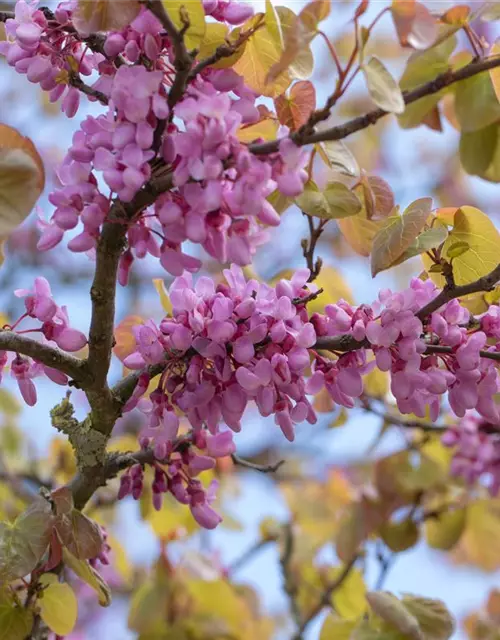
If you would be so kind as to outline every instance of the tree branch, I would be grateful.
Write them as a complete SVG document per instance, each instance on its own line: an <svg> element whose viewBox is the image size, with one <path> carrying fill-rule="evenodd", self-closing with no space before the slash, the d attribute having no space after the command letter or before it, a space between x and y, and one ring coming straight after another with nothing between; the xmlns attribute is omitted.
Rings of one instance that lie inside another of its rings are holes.
<svg viewBox="0 0 500 640"><path fill-rule="evenodd" d="M232 454L231 457L234 464L253 470L263 473L275 473L284 463L285 465L285 460L281 460L274 464L266 465L262 465L251 462L241 458L237 454Z"/></svg>
<svg viewBox="0 0 500 640"><path fill-rule="evenodd" d="M81 92L90 97L93 97L104 105L108 105L108 97L102 92L91 87L83 82L83 81L77 73L70 73L69 84L76 88Z"/></svg>
<svg viewBox="0 0 500 640"><path fill-rule="evenodd" d="M119 472L128 468L136 464L152 464L155 459L153 449L146 449L133 453L110 454L103 465L79 472L69 484L73 497L76 509L81 509L85 506L97 489L106 485L109 480L117 476Z"/></svg>
<svg viewBox="0 0 500 640"><path fill-rule="evenodd" d="M396 415L380 411L373 406L366 396L362 399L363 409L372 414L383 419L387 423L407 429L419 429L424 432L433 433L443 433L447 431L448 427L429 422L414 420L406 420Z"/></svg>
<svg viewBox="0 0 500 640"><path fill-rule="evenodd" d="M443 289L436 297L416 313L417 317L423 320L432 313L448 302L453 299L462 297L479 292L492 290L500 279L500 262L490 273L469 284L457 286L458 285L446 285Z"/></svg>
<svg viewBox="0 0 500 640"><path fill-rule="evenodd" d="M448 285L431 301L417 312L416 316L422 320L451 300L482 291L488 291L494 288L495 284L500 280L500 264L488 274L469 284L457 286L455 285ZM363 348L370 348L370 343L366 340L362 341L358 341L348 334L331 337L320 337L314 345L314 349L338 352L348 352ZM428 345L425 353L453 353L452 347L437 345ZM479 353L482 357L500 361L500 352L492 352L483 350Z"/></svg>
<svg viewBox="0 0 500 640"><path fill-rule="evenodd" d="M293 523L284 524L283 531L284 538L283 545L283 550L280 559L280 563L284 580L284 589L290 601L290 606L293 618L298 629L302 627L302 618L297 598L298 588L294 577L292 573L292 569L291 565L294 548ZM300 632L293 640L302 640L302 635Z"/></svg>
<svg viewBox="0 0 500 640"><path fill-rule="evenodd" d="M55 347L37 341L23 335L18 334L13 331L0 330L0 350L11 351L30 357L39 362L51 368L56 369L67 375L76 382L78 386L86 386L90 381L90 377L86 369L85 361L64 352Z"/></svg>
<svg viewBox="0 0 500 640"><path fill-rule="evenodd" d="M302 622L296 635L293 640L300 640L307 627L322 610L326 606L330 606L333 593L340 588L349 575L355 564L358 559L359 555L354 555L352 559L344 566L339 576L328 585L324 590L320 599L316 605Z"/></svg>
<svg viewBox="0 0 500 640"><path fill-rule="evenodd" d="M450 70L438 76L433 80L411 91L407 91L402 94L406 105L411 104L424 97L435 94L448 86L476 75L480 73L500 66L500 55L482 60L472 62L455 71ZM350 120L343 124L335 126L324 130L303 135L299 131L291 135L292 140L299 146L320 142L341 140L373 124L390 113L378 108L363 115ZM276 152L279 147L279 139L263 143L252 144L248 147L253 153L261 155Z"/></svg>
<svg viewBox="0 0 500 640"><path fill-rule="evenodd" d="M145 3L150 12L159 20L170 38L175 53L174 66L176 70L176 75L168 96L168 103L171 110L184 95L188 81L193 62L193 58L187 50L184 40L184 32L189 26L189 22L187 18L183 29L179 31L168 14L161 0L147 0Z"/></svg>

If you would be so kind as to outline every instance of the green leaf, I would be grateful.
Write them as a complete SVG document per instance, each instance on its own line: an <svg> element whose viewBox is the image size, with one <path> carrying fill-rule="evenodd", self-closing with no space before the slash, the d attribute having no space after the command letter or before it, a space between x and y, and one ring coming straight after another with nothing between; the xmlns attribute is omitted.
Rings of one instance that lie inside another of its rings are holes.
<svg viewBox="0 0 500 640"><path fill-rule="evenodd" d="M31 610L17 606L10 598L0 599L0 640L24 640L29 636L33 626L33 614Z"/></svg>
<svg viewBox="0 0 500 640"><path fill-rule="evenodd" d="M486 127L470 132L464 132L461 134L459 147L461 163L466 172L472 175L477 175L484 178L487 171L493 161L499 140L498 133L498 124L494 123Z"/></svg>
<svg viewBox="0 0 500 640"><path fill-rule="evenodd" d="M316 148L320 156L327 166L346 175L353 177L359 176L360 171L359 166L354 156L345 144L341 141L329 141L316 144Z"/></svg>
<svg viewBox="0 0 500 640"><path fill-rule="evenodd" d="M448 60L456 45L456 37L446 39L443 43L424 52L415 54L410 57L400 82L401 91L409 91L430 81L440 74L446 72L450 66ZM397 117L401 128L411 128L419 126L427 115L434 109L447 90L447 88L437 93L423 98L406 106L404 113Z"/></svg>
<svg viewBox="0 0 500 640"><path fill-rule="evenodd" d="M371 269L373 278L377 273L388 268L411 246L422 230L430 214L432 203L432 198L422 198L411 203L401 216L396 215L389 218L384 226L374 238L371 257Z"/></svg>
<svg viewBox="0 0 500 640"><path fill-rule="evenodd" d="M448 640L453 634L455 630L455 623L445 604L439 600L435 600L407 594L402 599L402 603L406 609L417 619L420 627L425 637L433 640Z"/></svg>
<svg viewBox="0 0 500 640"><path fill-rule="evenodd" d="M164 621L164 610L169 591L153 581L149 580L139 586L133 594L130 602L130 606L128 618L128 625L130 629L141 634L147 634L152 632Z"/></svg>
<svg viewBox="0 0 500 640"><path fill-rule="evenodd" d="M163 5L172 21L178 30L183 29L187 21L189 25L184 35L184 39L187 49L198 49L204 39L206 27L205 18L205 12L201 0L162 0Z"/></svg>
<svg viewBox="0 0 500 640"><path fill-rule="evenodd" d="M462 241L457 241L447 247L446 254L447 257L453 259L461 256L465 253L470 250L470 246L468 242Z"/></svg>
<svg viewBox="0 0 500 640"><path fill-rule="evenodd" d="M460 82L456 84L455 95L455 112L462 131L463 132L470 132L482 129L500 120L500 105L493 86L490 74L486 71Z"/></svg>
<svg viewBox="0 0 500 640"><path fill-rule="evenodd" d="M443 244L448 236L448 231L446 227L438 222L432 227L425 230L420 234L412 245L405 250L391 266L391 267L396 266L411 258L424 253ZM441 265L435 265L440 268L440 272L442 268Z"/></svg>
<svg viewBox="0 0 500 640"><path fill-rule="evenodd" d="M100 605L106 607L111 604L111 592L107 584L99 574L88 562L89 561L79 559L72 555L67 549L63 549L63 561L78 577L95 590L98 595Z"/></svg>
<svg viewBox="0 0 500 640"><path fill-rule="evenodd" d="M399 114L403 113L405 109L405 105L401 89L390 73L379 59L375 57L371 57L369 61L363 65L362 70L364 74L370 96L375 104L382 109L388 112Z"/></svg>
<svg viewBox="0 0 500 640"><path fill-rule="evenodd" d="M25 512L19 516L12 525L0 523L0 582L7 581L23 577L31 572L37 565L47 551L53 525L53 518L49 503L45 500L40 498L35 500Z"/></svg>
<svg viewBox="0 0 500 640"><path fill-rule="evenodd" d="M465 529L467 522L467 510L465 509L453 509L440 513L437 517L426 520L425 527L425 531L427 542L432 548L448 551L452 549L459 541Z"/></svg>
<svg viewBox="0 0 500 640"><path fill-rule="evenodd" d="M417 618L408 611L404 604L397 599L394 595L388 592L377 591L379 592L371 592L366 594L366 598L371 608L378 616L412 640L424 640Z"/></svg>
<svg viewBox="0 0 500 640"><path fill-rule="evenodd" d="M324 190L320 191L315 183L310 181L300 196L296 198L297 205L308 215L324 219L334 219L343 218L355 215L361 210L362 205L356 194L343 184L339 182L329 182Z"/></svg>
<svg viewBox="0 0 500 640"><path fill-rule="evenodd" d="M284 213L290 206L294 204L294 199L286 196L282 194L277 188L267 198L268 202L274 207L278 214Z"/></svg>
<svg viewBox="0 0 500 640"><path fill-rule="evenodd" d="M380 535L385 544L394 552L398 553L406 550L416 545L419 539L419 529L413 520L407 518L400 522L395 522L391 521L384 523L380 529Z"/></svg>
<svg viewBox="0 0 500 640"><path fill-rule="evenodd" d="M40 616L47 626L56 634L60 636L64 636L71 633L76 623L78 610L77 600L74 592L69 584L59 582L56 574L43 574L39 581L41 585L45 587L38 598L37 603L40 609Z"/></svg>

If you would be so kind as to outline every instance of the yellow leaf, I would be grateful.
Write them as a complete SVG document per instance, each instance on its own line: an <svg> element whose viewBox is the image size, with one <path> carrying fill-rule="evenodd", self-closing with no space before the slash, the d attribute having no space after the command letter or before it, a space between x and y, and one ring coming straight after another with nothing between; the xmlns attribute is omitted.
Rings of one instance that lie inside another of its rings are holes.
<svg viewBox="0 0 500 640"><path fill-rule="evenodd" d="M374 238L377 234L386 224L385 220L376 221L367 219L366 207L363 207L361 211L355 216L337 220L340 231L351 248L359 254L366 257L370 255ZM354 190L364 203L364 198L361 185Z"/></svg>
<svg viewBox="0 0 500 640"><path fill-rule="evenodd" d="M412 244L422 230L430 214L432 203L432 198L422 198L409 205L401 216L397 215L391 216L375 237L373 243L371 261L371 268L372 276L390 267Z"/></svg>
<svg viewBox="0 0 500 640"><path fill-rule="evenodd" d="M254 124L240 128L237 133L237 136L240 142L247 143L252 142L258 138L262 138L264 140L275 140L278 129L278 123L274 120L270 118L266 118Z"/></svg>
<svg viewBox="0 0 500 640"><path fill-rule="evenodd" d="M120 30L128 26L136 17L140 10L140 2L137 0L78 0L77 8L72 17L73 22L78 31L83 35L87 35L101 31Z"/></svg>
<svg viewBox="0 0 500 640"><path fill-rule="evenodd" d="M190 594L196 603L196 611L198 615L209 616L222 621L227 628L227 637L246 638L249 630L253 625L247 604L237 593L235 589L230 583L222 579L213 581L192 580L187 585Z"/></svg>
<svg viewBox="0 0 500 640"><path fill-rule="evenodd" d="M267 79L270 69L279 61L281 54L281 43L274 40L265 23L261 26L248 38L244 55L236 63L232 68L244 78L246 84L255 91L265 96L275 97L284 93L292 80L287 72L281 73L273 82L268 84ZM261 24L263 20L263 14L259 13L245 23L241 31L247 31Z"/></svg>
<svg viewBox="0 0 500 640"><path fill-rule="evenodd" d="M31 140L22 136L18 131L8 126L0 124L0 236L5 236L11 233L28 216L42 192L45 182L45 175L42 160Z"/></svg>
<svg viewBox="0 0 500 640"><path fill-rule="evenodd" d="M323 314L325 305L338 302L341 298L352 304L353 298L352 291L340 273L334 267L326 266L321 269L319 276L315 279L315 284L324 291L314 300L312 300L306 305L310 314L315 312Z"/></svg>
<svg viewBox="0 0 500 640"><path fill-rule="evenodd" d="M189 26L184 35L184 39L187 49L197 49L204 39L206 27L205 18L205 13L201 0L162 0L163 5L172 21L179 31L183 29L188 22Z"/></svg>
<svg viewBox="0 0 500 640"><path fill-rule="evenodd" d="M164 503L160 511L156 511L155 509L151 509L147 516L147 519L155 534L160 538L165 539L175 533L192 534L200 529L193 517L188 507L181 504L167 494L164 497Z"/></svg>
<svg viewBox="0 0 500 640"><path fill-rule="evenodd" d="M469 244L469 250L453 259L453 272L456 284L461 285L472 282L487 274L495 268L499 261L498 249L500 245L500 236L494 224L485 213L473 207L463 206L455 213L453 229L443 247L443 255L447 258L447 251L457 243L462 242Z"/></svg>
<svg viewBox="0 0 500 640"><path fill-rule="evenodd" d="M467 524L458 544L453 551L453 558L457 561L474 565L485 571L496 571L500 566L500 547L490 543L500 536L500 500L477 500L467 508Z"/></svg>
<svg viewBox="0 0 500 640"><path fill-rule="evenodd" d="M389 392L389 386L388 373L380 371L378 368L374 368L371 372L364 376L363 380L364 388L364 392L369 396L375 398L383 398Z"/></svg>
<svg viewBox="0 0 500 640"><path fill-rule="evenodd" d="M319 640L351 640L354 636L352 635L357 624L357 621L344 620L333 614L329 614L326 618L321 629Z"/></svg>
<svg viewBox="0 0 500 640"><path fill-rule="evenodd" d="M454 547L459 541L466 527L467 519L467 512L465 508L460 509L451 509L438 514L436 518L427 519L425 525L426 538L430 547L437 549L448 551Z"/></svg>
<svg viewBox="0 0 500 640"><path fill-rule="evenodd" d="M47 626L56 634L63 637L71 632L76 624L78 607L75 594L69 584L59 582L56 574L43 574L40 579L40 584L45 587L41 593L37 603L40 609L40 616Z"/></svg>
<svg viewBox="0 0 500 640"><path fill-rule="evenodd" d="M139 325L144 323L144 318L137 315L130 315L125 318L116 326L114 331L115 339L115 345L113 349L114 354L122 361L135 350L136 341L132 329L135 325Z"/></svg>
<svg viewBox="0 0 500 640"><path fill-rule="evenodd" d="M111 593L107 584L95 569L85 560L81 560L77 558L64 548L63 549L63 561L78 577L95 590L98 595L100 605L107 608L111 603Z"/></svg>
<svg viewBox="0 0 500 640"><path fill-rule="evenodd" d="M137 441L137 436L130 434L123 434L112 438L108 446L108 452L116 452L123 453L130 452L136 450L138 446Z"/></svg>
<svg viewBox="0 0 500 640"><path fill-rule="evenodd" d="M215 53L218 47L226 45L229 42L235 41L234 36L229 31L228 27L224 24L215 22L206 24L206 32L197 57L199 61L207 58ZM235 63L243 54L247 43L243 42L231 56L224 57L211 66L211 68L225 68L232 67Z"/></svg>
<svg viewBox="0 0 500 640"><path fill-rule="evenodd" d="M172 316L172 304L170 300L169 295L166 289L163 279L159 278L153 279L153 283L159 295L162 306L167 316Z"/></svg>
<svg viewBox="0 0 500 640"><path fill-rule="evenodd" d="M335 610L342 618L349 619L354 619L359 617L365 613L367 606L365 597L367 589L361 571L354 569L349 572L347 577L339 588L334 591L332 599ZM342 572L341 568L335 570L332 576L329 575L329 579L333 581Z"/></svg>

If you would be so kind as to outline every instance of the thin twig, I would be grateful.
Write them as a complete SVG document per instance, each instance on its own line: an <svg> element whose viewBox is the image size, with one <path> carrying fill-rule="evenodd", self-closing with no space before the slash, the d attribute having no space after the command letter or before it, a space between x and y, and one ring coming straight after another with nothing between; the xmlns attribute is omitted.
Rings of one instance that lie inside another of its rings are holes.
<svg viewBox="0 0 500 640"><path fill-rule="evenodd" d="M381 590L383 587L388 574L395 562L397 557L395 553L385 556L383 553L381 543L377 551L377 559L379 563L380 567L380 571L373 589L377 591Z"/></svg>
<svg viewBox="0 0 500 640"><path fill-rule="evenodd" d="M363 409L372 414L383 419L384 422L407 429L419 429L424 432L435 433L443 433L449 428L442 425L437 425L429 422L414 420L406 420L399 416L384 412L385 411L380 411L374 407L372 403L365 397L363 401Z"/></svg>
<svg viewBox="0 0 500 640"><path fill-rule="evenodd" d="M93 88L89 85L85 84L78 74L72 73L69 78L69 84L88 96L94 98L100 102L104 105L108 105L108 97L102 92Z"/></svg>
<svg viewBox="0 0 500 640"><path fill-rule="evenodd" d="M352 559L345 565L339 575L329 584L325 588L317 604L314 606L300 625L297 633L293 640L300 640L309 625L316 617L320 613L324 607L331 605L331 598L335 591L340 588L348 577L355 564L359 557L359 555L354 555Z"/></svg>
<svg viewBox="0 0 500 640"><path fill-rule="evenodd" d="M286 462L283 459L274 464L268 465L262 465L254 463L239 457L238 455L232 453L231 457L234 464L263 473L274 473Z"/></svg>
<svg viewBox="0 0 500 640"><path fill-rule="evenodd" d="M300 629L302 624L302 618L297 599L298 589L295 578L292 574L292 569L291 565L294 548L293 523L288 523L283 526L283 550L280 559L280 565L282 570L284 581L284 589L289 598L291 611L297 628ZM302 640L302 634L298 634L294 640Z"/></svg>
<svg viewBox="0 0 500 640"><path fill-rule="evenodd" d="M320 256L315 260L314 255L317 244L328 221L329 220L320 220L317 227L314 224L314 218L302 212L307 218L310 236L302 240L302 245L303 253L308 268L310 272L308 282L313 282L318 276L322 267L322 260Z"/></svg>
<svg viewBox="0 0 500 640"><path fill-rule="evenodd" d="M261 539L244 552L241 556L231 563L227 570L227 571L231 576L240 569L259 552L273 540Z"/></svg>

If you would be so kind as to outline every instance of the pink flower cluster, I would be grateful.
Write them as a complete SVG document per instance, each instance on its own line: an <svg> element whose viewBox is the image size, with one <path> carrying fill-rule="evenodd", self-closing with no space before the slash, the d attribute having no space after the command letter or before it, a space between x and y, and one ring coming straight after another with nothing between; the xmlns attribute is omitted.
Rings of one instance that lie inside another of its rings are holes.
<svg viewBox="0 0 500 640"><path fill-rule="evenodd" d="M200 526L209 529L215 528L222 520L220 516L211 506L215 499L218 483L214 480L206 490L197 477L201 472L215 468L217 458L228 456L236 451L231 432L227 431L210 434L201 429L194 429L189 433L181 437L176 437L178 427L169 431L159 426L146 428L141 435L141 447L146 450L153 440L156 461L151 465L154 471L154 476L152 484L153 504L158 511L162 508L163 494L170 493L178 502L189 506L193 516ZM137 463L121 476L119 499L131 494L135 500L141 496L144 485L144 467Z"/></svg>
<svg viewBox="0 0 500 640"><path fill-rule="evenodd" d="M7 21L8 40L0 49L11 64L50 92L54 100L64 92L78 59L78 71L86 76L97 70L99 76L92 88L108 98L107 113L83 120L59 172L60 188L49 196L50 201L56 208L50 222L40 221L42 233L38 246L42 250L54 248L67 232L82 222L83 230L71 239L68 245L71 251L82 252L94 249L114 195L126 203L131 201L151 177L151 161L161 159L173 173L174 189L157 199L153 208L145 210L128 225L129 250L123 255L120 265L120 282L125 285L133 260L152 254L172 276L199 269L200 261L182 252L182 244L188 240L202 245L209 254L220 261L248 265L258 246L267 240L266 226L277 226L281 219L266 198L276 189L288 196L299 195L305 183L308 152L298 148L287 138L282 141L279 152L258 158L238 138L239 128L258 122L263 117L255 102L258 96L244 85L243 79L231 69L206 69L189 83L184 95L171 111L168 104L169 90L175 78L172 47L159 21L145 8L128 28L107 34L103 54L84 54L78 34L71 30L71 3L62 3L51 20L33 6L21 0L16 4L16 19ZM214 0L205 5L206 12L219 20L238 25L252 14L251 6ZM75 114L79 103L79 92L69 86L62 107L70 117ZM103 194L99 174L110 191Z"/></svg>
<svg viewBox="0 0 500 640"><path fill-rule="evenodd" d="M484 482L492 496L496 496L500 489L500 426L491 424L472 412L468 412L458 425L449 428L443 436L441 441L447 446L455 448L451 466L451 473L456 476L464 478L468 484L473 484L479 481Z"/></svg>
<svg viewBox="0 0 500 640"><path fill-rule="evenodd" d="M0 54L5 56L9 65L15 68L18 73L25 74L30 82L39 84L42 89L49 92L49 100L54 103L62 97L61 109L70 119L77 113L80 103L80 91L68 84L69 75L74 71L74 64L78 66L79 73L85 76L90 76L97 66L102 57L89 51L72 30L70 3L65 1L59 5L53 16L36 7L38 3L18 0L15 6L15 18L6 20L5 26L7 39L0 43Z"/></svg>
<svg viewBox="0 0 500 640"><path fill-rule="evenodd" d="M415 314L439 294L433 282L413 279L408 289L402 292L381 291L377 301L370 306L365 305L355 308L343 301L325 308L326 317L311 318L319 336L348 334L359 341L367 340L373 350L377 367L383 371L389 371L391 376L391 390L402 413L425 417L428 407L432 421L436 420L440 411L440 399L446 392L453 412L462 418L467 410L475 409L489 421L498 422L500 415L493 397L499 388L498 374L493 360L481 357L480 350L497 351L497 346L486 346L487 337L496 337L494 333L467 329L470 313L454 299L422 321ZM362 389L360 376L350 373L352 395L361 395ZM365 359L357 351L355 357L359 359L358 370L361 375L366 371ZM446 347L442 353L428 353L429 343ZM321 379L322 372L314 374L309 386L319 387L312 382ZM351 353L339 358L339 364L345 359L355 362ZM491 321L484 318L483 328ZM331 394L335 401L340 401Z"/></svg>
<svg viewBox="0 0 500 640"><path fill-rule="evenodd" d="M26 311L15 323L12 327L5 327L21 334L36 332L41 332L45 340L55 342L62 350L71 352L80 350L87 342L85 335L81 332L69 326L69 316L65 306L59 307L53 299L49 283L42 277L37 277L35 281L33 290L25 290L21 289L14 292L16 296L25 298L25 305ZM33 406L37 400L36 389L32 379L43 374L57 384L66 385L69 377L59 371L16 353L10 363L11 373L16 380L23 398L28 405ZM38 327L19 331L17 327L27 316L43 323ZM2 373L9 360L7 352L0 350L0 382L2 377Z"/></svg>

